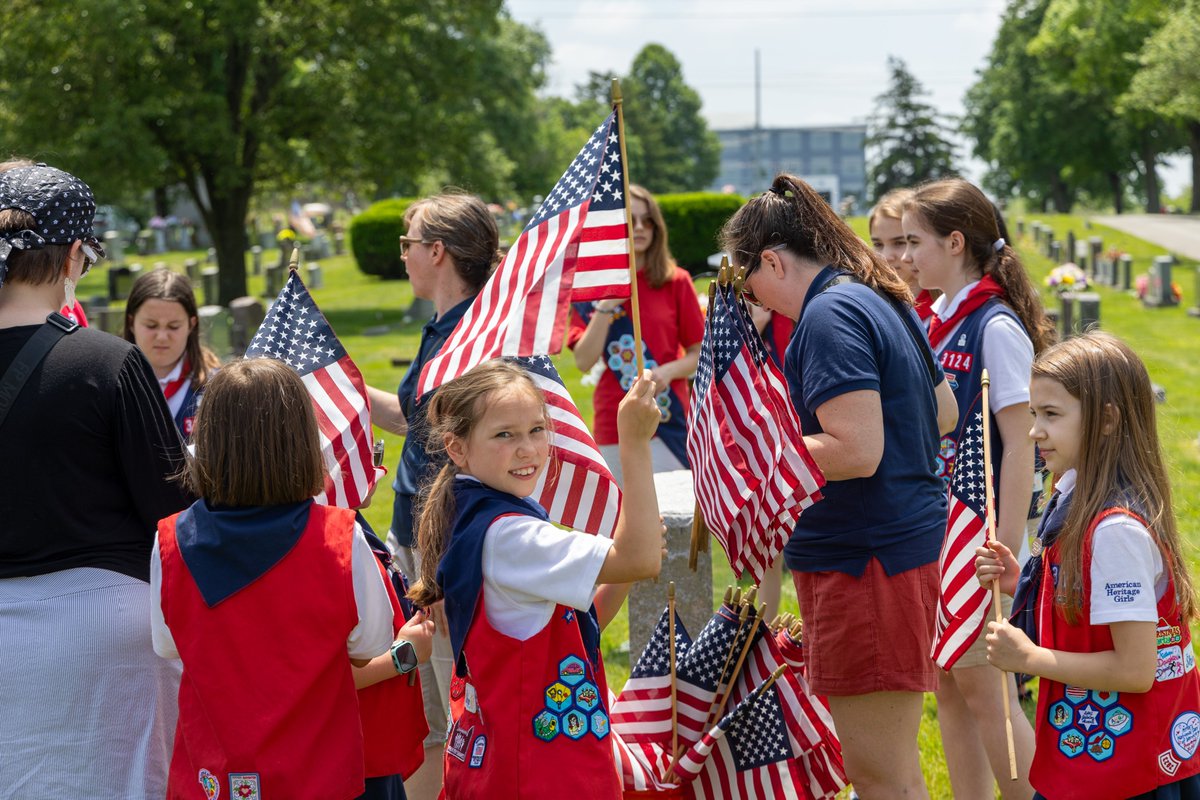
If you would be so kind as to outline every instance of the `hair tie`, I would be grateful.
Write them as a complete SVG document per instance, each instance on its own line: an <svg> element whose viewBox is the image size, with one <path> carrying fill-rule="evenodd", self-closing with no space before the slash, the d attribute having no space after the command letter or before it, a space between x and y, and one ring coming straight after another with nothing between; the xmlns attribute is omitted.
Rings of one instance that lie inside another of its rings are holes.
<svg viewBox="0 0 1200 800"><path fill-rule="evenodd" d="M993 247L996 252L1001 252L1006 245L1007 244L1005 238L1001 237L994 242Z"/></svg>

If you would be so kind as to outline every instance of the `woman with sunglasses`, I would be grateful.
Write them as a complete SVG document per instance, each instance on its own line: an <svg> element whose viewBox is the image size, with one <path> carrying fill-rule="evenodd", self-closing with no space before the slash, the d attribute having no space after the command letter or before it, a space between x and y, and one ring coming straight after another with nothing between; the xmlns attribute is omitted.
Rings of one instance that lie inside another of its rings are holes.
<svg viewBox="0 0 1200 800"><path fill-rule="evenodd" d="M373 424L405 438L395 476L393 516L388 538L402 572L412 578L421 573L414 541L416 502L424 482L437 474L446 457L426 451L427 432L426 409L433 393L417 398L418 378L425 364L436 355L485 284L499 260L499 236L495 221L484 203L477 196L456 192L446 192L417 201L406 210L407 233L399 241L414 296L431 301L436 313L423 327L417 352L395 393L368 386ZM432 659L418 666L429 731L424 740L424 765L406 781L405 788L411 800L434 800L442 784L442 750L446 741L452 654L440 603L428 610L436 626ZM407 745L391 743L399 751Z"/></svg>
<svg viewBox="0 0 1200 800"><path fill-rule="evenodd" d="M946 511L944 488L933 470L941 432L952 428L958 414L952 394L927 345L906 286L807 183L790 175L778 175L769 191L749 201L727 222L720 239L736 264L746 268L746 298L797 321L784 358L784 373L805 434L804 443L825 475L824 499L803 513L784 551L804 618L809 677L815 694L827 696L841 741L847 774L861 797L927 797L917 741L924 692L937 688L937 673L929 657L938 591L938 562Z"/></svg>
<svg viewBox="0 0 1200 800"><path fill-rule="evenodd" d="M94 330L75 327L57 312L73 297L75 285L102 251L93 237L94 198L87 184L60 170L36 164L0 171L0 364L1 398L12 398L0 425L0 642L0 788L0 795L33 799L100 796L142 799L164 797L175 722L179 667L155 656L150 638L150 554L157 521L185 508L190 500L170 478L183 464L183 446L148 363L133 344ZM48 350L30 358L27 345L50 335ZM22 367L29 364L28 377L14 396L11 390Z"/></svg>
<svg viewBox="0 0 1200 800"><path fill-rule="evenodd" d="M634 185L629 187L644 365L652 372L662 419L652 444L653 472L688 468L685 422L689 399L687 379L696 369L704 329L704 318L689 273L676 266L669 252L667 231L659 205L645 188ZM626 300L608 300L574 304L571 308L567 344L573 351L576 364L585 373L600 361L605 368L597 383L593 401L594 415L593 433L600 450L619 483L621 479L617 441L617 407L638 376L632 321Z"/></svg>

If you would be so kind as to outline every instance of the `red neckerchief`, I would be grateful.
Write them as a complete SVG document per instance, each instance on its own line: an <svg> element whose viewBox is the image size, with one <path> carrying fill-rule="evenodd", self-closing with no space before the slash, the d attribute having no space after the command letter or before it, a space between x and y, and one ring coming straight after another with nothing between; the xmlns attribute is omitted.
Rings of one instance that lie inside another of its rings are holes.
<svg viewBox="0 0 1200 800"><path fill-rule="evenodd" d="M190 364L185 356L179 377L163 385L163 390L165 399L169 400L180 390L190 377Z"/></svg>
<svg viewBox="0 0 1200 800"><path fill-rule="evenodd" d="M931 316L928 333L929 340L931 347L935 349L940 342L947 337L957 324L993 297L1004 297L1005 293L1002 287L989 275L985 275L970 291L955 311L948 319L942 320L935 313Z"/></svg>
<svg viewBox="0 0 1200 800"><path fill-rule="evenodd" d="M921 321L924 322L933 316L932 305L933 299L929 291L922 289L916 296L914 300L914 309Z"/></svg>

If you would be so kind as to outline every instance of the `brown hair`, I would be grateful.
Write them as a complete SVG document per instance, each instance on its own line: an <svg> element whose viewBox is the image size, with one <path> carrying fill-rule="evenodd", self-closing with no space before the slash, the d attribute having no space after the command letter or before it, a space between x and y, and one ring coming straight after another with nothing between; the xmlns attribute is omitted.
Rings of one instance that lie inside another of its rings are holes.
<svg viewBox="0 0 1200 800"><path fill-rule="evenodd" d="M1026 272L1015 250L1006 242L998 251L995 244L1002 239L997 210L981 191L970 182L952 177L919 186L905 205L905 210L917 213L935 233L944 238L956 230L964 236L969 266L994 279L1005 291L1004 302L1013 309L1031 340L1036 354L1053 343L1055 336L1054 328L1044 313L1038 292Z"/></svg>
<svg viewBox="0 0 1200 800"><path fill-rule="evenodd" d="M438 388L429 403L427 410L428 433L427 452L443 452L451 438L466 440L483 415L487 400L493 393L518 387L525 388L544 404L544 395L527 372L516 363L499 359L486 362ZM419 509L416 530L417 545L421 556L420 576L408 593L409 600L424 608L442 598L442 590L436 581L438 566L446 549L456 513L453 486L460 468L448 459L426 490Z"/></svg>
<svg viewBox="0 0 1200 800"><path fill-rule="evenodd" d="M1195 594L1183 556L1171 500L1171 492L1157 433L1153 391L1148 373L1141 359L1123 342L1110 334L1093 331L1049 347L1034 360L1032 378L1047 378L1058 383L1082 404L1076 485L1067 517L1057 542L1061 552L1057 599L1070 623L1077 623L1083 604L1082 548L1089 524L1106 507L1115 503L1129 507L1145 518L1156 536L1166 566L1174 577L1176 596L1185 621L1195 614Z"/></svg>
<svg viewBox="0 0 1200 800"><path fill-rule="evenodd" d="M181 305L189 319L191 326L186 344L184 357L190 366L190 376L194 388L202 387L216 368L220 366L218 356L200 343L197 305L191 280L184 274L177 273L165 268L158 268L140 276L132 285L126 305L122 337L128 341L136 344L133 328L135 316L145 302L152 299L175 302Z"/></svg>
<svg viewBox="0 0 1200 800"><path fill-rule="evenodd" d="M660 288L672 278L677 267L669 249L668 233L661 209L652 194L641 185L629 185L628 192L629 198L643 201L647 205L654 230L651 243L645 255L641 269L650 285L655 288Z"/></svg>
<svg viewBox="0 0 1200 800"><path fill-rule="evenodd" d="M736 263L750 271L758 266L764 250L782 244L791 252L803 258L823 264L830 264L850 272L863 283L905 305L911 305L912 297L907 286L894 272L834 211L825 200L800 178L781 173L775 178L769 191L752 199L739 209L724 226L720 235L722 246Z"/></svg>
<svg viewBox="0 0 1200 800"><path fill-rule="evenodd" d="M422 226L422 239L441 241L447 252L453 259L460 278L476 293L483 287L500 259L498 230L494 219L484 203L476 196L454 190L449 190L418 201L407 208L404 218L408 227L418 216Z"/></svg>
<svg viewBox="0 0 1200 800"><path fill-rule="evenodd" d="M885 193L871 210L868 221L869 228L873 230L875 222L878 217L900 220L902 216L905 203L913 196L914 190L907 188L898 188Z"/></svg>
<svg viewBox="0 0 1200 800"><path fill-rule="evenodd" d="M263 357L234 362L217 372L209 382L197 412L192 438L196 453L188 458L182 476L185 487L211 504L237 507L286 504L303 501L323 491L324 473L318 430L312 403L299 375L281 362Z"/></svg>

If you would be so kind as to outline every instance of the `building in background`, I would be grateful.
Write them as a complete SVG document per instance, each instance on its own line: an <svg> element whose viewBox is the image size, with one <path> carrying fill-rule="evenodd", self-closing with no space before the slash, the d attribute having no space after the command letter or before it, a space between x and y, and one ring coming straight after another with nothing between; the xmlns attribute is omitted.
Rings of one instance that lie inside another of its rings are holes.
<svg viewBox="0 0 1200 800"><path fill-rule="evenodd" d="M766 191L777 172L788 172L803 178L827 199L834 208L845 213L863 213L866 207L865 124L807 128L749 128L716 131L722 145L720 172L712 187L713 191L735 193L746 197Z"/></svg>

